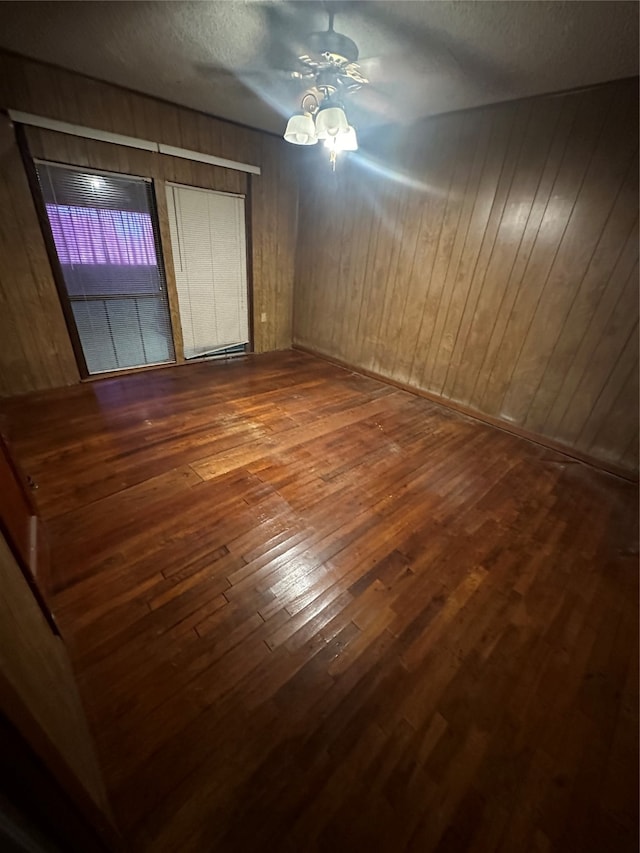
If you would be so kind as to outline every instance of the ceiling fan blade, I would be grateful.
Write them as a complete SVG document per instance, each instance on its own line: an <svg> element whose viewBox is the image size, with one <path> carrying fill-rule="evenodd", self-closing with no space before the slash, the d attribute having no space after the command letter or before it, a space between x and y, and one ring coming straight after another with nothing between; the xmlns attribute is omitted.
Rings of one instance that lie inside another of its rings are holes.
<svg viewBox="0 0 640 853"><path fill-rule="evenodd" d="M387 82L408 73L414 76L436 74L460 75L473 83L492 88L504 87L514 82L512 71L486 56L481 55L473 45L458 38L440 27L427 25L413 15L414 6L423 5L428 8L430 4L397 4L401 13L397 14L392 4L373 2L355 2L350 8L350 14L357 25L385 33L390 45L402 44L402 54L395 50L389 55L366 57L360 61L364 74L374 82Z"/></svg>
<svg viewBox="0 0 640 853"><path fill-rule="evenodd" d="M374 85L366 85L352 94L347 106L348 115L353 116L353 120L356 125L364 125L388 123L405 119L407 115L398 99L391 96Z"/></svg>
<svg viewBox="0 0 640 853"><path fill-rule="evenodd" d="M451 58L448 54L412 56L404 54L365 57L358 62L363 75L373 84L382 84L397 83L405 81L409 78L422 78L426 75L436 73L440 74L445 73L463 73L458 62Z"/></svg>
<svg viewBox="0 0 640 853"><path fill-rule="evenodd" d="M216 66L201 63L196 66L199 73L212 81L227 84L235 79L243 81L258 80L266 82L271 81L281 83L291 82L299 85L304 73L283 68L241 68L235 69ZM312 75L308 76L312 79Z"/></svg>
<svg viewBox="0 0 640 853"><path fill-rule="evenodd" d="M515 70L504 66L480 54L471 47L461 42L452 41L452 55L455 54L455 60L459 69L466 78L487 88L497 91L509 90L513 85L517 76Z"/></svg>
<svg viewBox="0 0 640 853"><path fill-rule="evenodd" d="M326 13L319 4L311 2L266 3L262 6L265 19L265 28L266 38L261 51L269 67L282 67L294 69L299 67L298 57L308 53L307 35L315 29L323 29L326 25Z"/></svg>

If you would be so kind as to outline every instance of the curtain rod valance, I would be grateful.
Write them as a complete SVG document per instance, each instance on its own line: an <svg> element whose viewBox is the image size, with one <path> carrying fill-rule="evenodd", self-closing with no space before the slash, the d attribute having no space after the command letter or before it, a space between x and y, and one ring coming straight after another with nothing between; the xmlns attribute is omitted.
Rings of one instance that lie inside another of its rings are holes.
<svg viewBox="0 0 640 853"><path fill-rule="evenodd" d="M77 125L10 109L8 113L10 118L13 122L55 131L71 135L149 151L180 158L209 164L257 175L261 175L261 167L227 159L204 153L167 145L162 143Z"/></svg>

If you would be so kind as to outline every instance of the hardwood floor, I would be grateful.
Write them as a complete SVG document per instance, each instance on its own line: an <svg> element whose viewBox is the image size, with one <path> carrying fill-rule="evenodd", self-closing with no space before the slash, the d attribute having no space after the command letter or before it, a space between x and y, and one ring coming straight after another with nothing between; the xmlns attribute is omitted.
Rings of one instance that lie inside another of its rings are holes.
<svg viewBox="0 0 640 853"><path fill-rule="evenodd" d="M35 495L52 537L55 611L74 663L117 818L132 851L563 851L635 851L637 818L637 487L421 399L301 353L287 352L234 362L161 370L8 401L2 407L20 463L39 485Z"/></svg>

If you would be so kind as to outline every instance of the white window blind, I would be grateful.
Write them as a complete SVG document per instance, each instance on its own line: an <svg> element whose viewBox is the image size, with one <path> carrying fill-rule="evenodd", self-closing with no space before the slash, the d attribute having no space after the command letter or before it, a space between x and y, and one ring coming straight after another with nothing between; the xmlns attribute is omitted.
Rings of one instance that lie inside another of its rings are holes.
<svg viewBox="0 0 640 853"><path fill-rule="evenodd" d="M244 199L238 196L176 185L167 185L167 191L171 236L185 358L193 358L249 342Z"/></svg>

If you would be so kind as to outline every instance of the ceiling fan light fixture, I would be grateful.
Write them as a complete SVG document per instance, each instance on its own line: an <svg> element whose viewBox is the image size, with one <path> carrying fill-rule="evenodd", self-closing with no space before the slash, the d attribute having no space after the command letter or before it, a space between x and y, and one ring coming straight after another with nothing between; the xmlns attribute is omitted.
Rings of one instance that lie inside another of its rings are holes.
<svg viewBox="0 0 640 853"><path fill-rule="evenodd" d="M349 126L344 110L338 106L328 106L319 110L316 115L315 128L317 138L323 140L331 137L335 137L347 133Z"/></svg>
<svg viewBox="0 0 640 853"><path fill-rule="evenodd" d="M290 143L300 145L312 145L317 143L318 139L314 123L313 118L309 113L301 113L293 115L289 120L284 135L284 139Z"/></svg>
<svg viewBox="0 0 640 853"><path fill-rule="evenodd" d="M324 139L324 143L325 147L339 151L354 151L358 150L358 146L357 135L354 127L349 125L346 132L333 137L328 137Z"/></svg>

